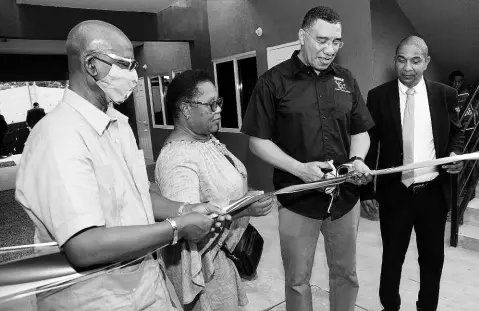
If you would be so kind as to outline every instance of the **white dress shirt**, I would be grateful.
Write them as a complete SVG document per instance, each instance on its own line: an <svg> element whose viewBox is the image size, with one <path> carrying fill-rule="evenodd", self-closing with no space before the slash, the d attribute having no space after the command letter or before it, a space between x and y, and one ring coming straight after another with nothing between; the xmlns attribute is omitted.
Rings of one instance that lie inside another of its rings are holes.
<svg viewBox="0 0 479 311"><path fill-rule="evenodd" d="M415 92L414 97L414 163L432 160L436 159L436 157L430 112L427 91L424 79L422 77L421 80L414 88ZM436 167L430 167L415 170L414 183L418 183L430 181L437 177L438 173ZM406 92L409 88L398 80L400 104L401 124L403 123L405 109L407 96Z"/></svg>

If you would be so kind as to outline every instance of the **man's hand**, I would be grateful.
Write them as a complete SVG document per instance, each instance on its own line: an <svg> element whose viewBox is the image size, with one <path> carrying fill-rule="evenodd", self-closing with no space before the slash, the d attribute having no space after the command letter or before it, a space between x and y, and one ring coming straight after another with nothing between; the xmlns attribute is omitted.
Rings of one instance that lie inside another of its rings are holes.
<svg viewBox="0 0 479 311"><path fill-rule="evenodd" d="M190 204L186 205L182 214L183 215L194 212L210 216L208 217L214 219L215 223L211 229L213 231L220 229L225 221L231 220L231 216L225 213L225 211L220 208L210 204L206 203L199 203L197 204Z"/></svg>
<svg viewBox="0 0 479 311"><path fill-rule="evenodd" d="M324 162L314 161L315 162L301 163L301 164L297 171L296 176L303 180L305 183L313 182L317 181L323 178L324 173L320 170L323 169L332 169L328 163Z"/></svg>
<svg viewBox="0 0 479 311"><path fill-rule="evenodd" d="M378 220L379 205L377 201L373 199L371 200L367 200L361 201L361 207L362 211L366 214L367 218L371 220Z"/></svg>
<svg viewBox="0 0 479 311"><path fill-rule="evenodd" d="M352 164L353 165L354 173L347 181L354 184L359 185L363 185L368 183L372 181L372 176L371 176L369 167L362 161L360 160L354 160Z"/></svg>
<svg viewBox="0 0 479 311"><path fill-rule="evenodd" d="M211 232L215 230L213 226L214 220L207 216L196 212L192 212L185 215L175 218L178 228L178 235L179 239L184 239L196 243L200 241Z"/></svg>
<svg viewBox="0 0 479 311"><path fill-rule="evenodd" d="M447 173L452 174L456 174L460 173L463 168L464 164L463 161L457 161L459 162L454 162L450 164L443 165L442 167ZM456 156L456 155L453 151L452 153L451 151L450 156Z"/></svg>

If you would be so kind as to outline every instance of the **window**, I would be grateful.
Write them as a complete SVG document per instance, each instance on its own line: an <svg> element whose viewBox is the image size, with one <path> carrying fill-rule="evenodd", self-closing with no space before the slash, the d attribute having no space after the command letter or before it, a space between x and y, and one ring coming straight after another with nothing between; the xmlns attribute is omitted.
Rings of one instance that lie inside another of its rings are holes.
<svg viewBox="0 0 479 311"><path fill-rule="evenodd" d="M238 131L241 127L248 103L257 80L256 52L250 52L213 61L215 73L215 79L218 90L219 96L224 99L224 105L222 109L221 130L226 131Z"/></svg>
<svg viewBox="0 0 479 311"><path fill-rule="evenodd" d="M173 115L169 111L165 104L165 96L169 85L171 81L171 78L169 74L160 74L159 76L147 77L148 85L151 111L153 120L153 127L158 128L171 128L174 124Z"/></svg>

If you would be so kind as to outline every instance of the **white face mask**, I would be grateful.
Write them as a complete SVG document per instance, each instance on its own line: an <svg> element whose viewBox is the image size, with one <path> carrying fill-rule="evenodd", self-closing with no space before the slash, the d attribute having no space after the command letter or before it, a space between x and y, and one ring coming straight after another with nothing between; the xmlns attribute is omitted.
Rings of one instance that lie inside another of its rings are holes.
<svg viewBox="0 0 479 311"><path fill-rule="evenodd" d="M109 72L105 77L100 80L96 81L96 83L104 92L108 98L116 104L120 104L124 102L131 94L133 90L136 86L138 81L138 76L136 70L123 69L114 64L113 63Z"/></svg>

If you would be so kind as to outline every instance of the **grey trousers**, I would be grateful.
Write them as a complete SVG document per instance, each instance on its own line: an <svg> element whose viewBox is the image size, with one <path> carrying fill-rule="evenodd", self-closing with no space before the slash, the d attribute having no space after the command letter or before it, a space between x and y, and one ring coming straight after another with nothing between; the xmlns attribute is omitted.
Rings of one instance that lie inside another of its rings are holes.
<svg viewBox="0 0 479 311"><path fill-rule="evenodd" d="M356 271L356 242L360 211L359 201L352 210L342 217L333 221L329 218L323 221L301 216L283 207L279 208L279 228L281 252L285 274L285 283L286 305L288 311L312 311L312 297L310 285L310 281L319 232L323 234L325 242L325 249L329 271L329 288L330 311L351 311L355 310L355 304L359 287Z"/></svg>

